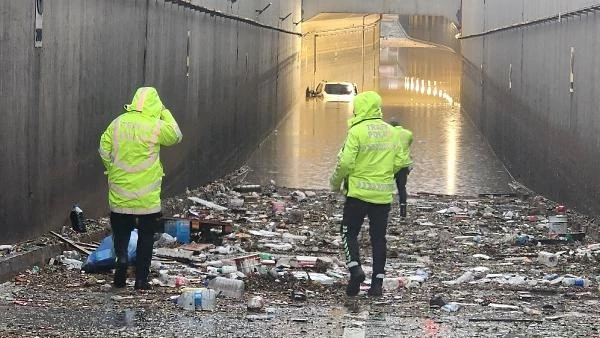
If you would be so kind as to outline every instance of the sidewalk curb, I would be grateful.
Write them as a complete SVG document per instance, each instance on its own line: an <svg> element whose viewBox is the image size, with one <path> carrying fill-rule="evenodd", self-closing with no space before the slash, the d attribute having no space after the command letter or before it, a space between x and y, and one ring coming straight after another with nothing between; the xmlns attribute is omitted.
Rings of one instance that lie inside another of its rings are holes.
<svg viewBox="0 0 600 338"><path fill-rule="evenodd" d="M36 265L40 267L47 265L50 258L52 258L60 254L66 250L72 250L68 244L64 243L56 243L26 252L4 259L0 260L0 283L5 282L9 280L23 271L31 267ZM84 234L77 239L78 241L87 242L92 242L100 240L110 233L108 229Z"/></svg>

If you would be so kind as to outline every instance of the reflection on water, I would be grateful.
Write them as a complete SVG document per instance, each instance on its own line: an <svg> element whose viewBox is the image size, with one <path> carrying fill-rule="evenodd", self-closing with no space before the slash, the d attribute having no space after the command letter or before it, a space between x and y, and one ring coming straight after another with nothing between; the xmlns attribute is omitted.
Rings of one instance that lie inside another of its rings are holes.
<svg viewBox="0 0 600 338"><path fill-rule="evenodd" d="M460 113L460 61L455 55L447 51L433 48L388 48L381 51L379 82L367 86L366 90L377 90L381 93L384 104L384 119L388 121L393 117L414 133L412 152L415 164L408 181L409 193L424 192L467 195L508 191L509 175L469 119ZM328 179L334 168L337 153L343 143L347 130L347 120L352 114L352 107L346 103L329 103L312 99L301 103L261 146L248 163L255 171L249 178L260 184L275 180L279 185L302 188L328 188ZM319 70L326 77L332 79L325 73L335 74L336 80L356 82L356 69L361 69L362 55L354 49L319 54L322 63L328 66ZM348 79L338 78L348 68ZM310 72L304 76L308 83L312 76ZM335 63L340 57L345 60L344 64ZM415 90L418 80L420 90Z"/></svg>

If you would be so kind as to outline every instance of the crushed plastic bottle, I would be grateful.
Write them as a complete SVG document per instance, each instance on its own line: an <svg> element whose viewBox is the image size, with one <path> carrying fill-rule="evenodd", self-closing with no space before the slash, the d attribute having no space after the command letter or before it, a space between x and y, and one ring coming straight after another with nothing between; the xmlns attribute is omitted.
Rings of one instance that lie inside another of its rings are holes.
<svg viewBox="0 0 600 338"><path fill-rule="evenodd" d="M449 303L447 303L441 307L441 309L447 312L457 312L461 307L461 305L457 303L451 302Z"/></svg>
<svg viewBox="0 0 600 338"><path fill-rule="evenodd" d="M473 272L471 271L467 271L462 275L454 280L450 281L443 281L444 284L454 285L457 284L467 283L474 280L475 276Z"/></svg>

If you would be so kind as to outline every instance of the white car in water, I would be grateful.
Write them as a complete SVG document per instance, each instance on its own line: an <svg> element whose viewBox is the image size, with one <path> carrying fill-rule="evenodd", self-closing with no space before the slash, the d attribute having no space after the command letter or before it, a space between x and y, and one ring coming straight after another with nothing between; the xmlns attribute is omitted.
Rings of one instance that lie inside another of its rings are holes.
<svg viewBox="0 0 600 338"><path fill-rule="evenodd" d="M322 81L317 87L314 93L314 95L322 99L327 102L351 102L358 92L356 83L346 82L332 82Z"/></svg>

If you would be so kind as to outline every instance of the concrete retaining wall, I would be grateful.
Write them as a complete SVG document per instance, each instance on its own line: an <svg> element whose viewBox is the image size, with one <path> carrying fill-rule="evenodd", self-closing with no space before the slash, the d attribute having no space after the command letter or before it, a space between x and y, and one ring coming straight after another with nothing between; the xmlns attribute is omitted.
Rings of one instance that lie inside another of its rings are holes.
<svg viewBox="0 0 600 338"><path fill-rule="evenodd" d="M97 151L100 134L130 100L137 87L148 84L157 87L165 105L173 112L184 134L184 143L163 151L162 158L166 173L163 194L168 195L213 179L242 163L256 146L274 127L303 91L299 87L299 65L300 37L189 9L165 0L109 0L87 1L60 0L44 1L42 47L34 48L35 1L0 0L0 104L3 122L0 126L0 153L3 163L0 167L0 227L3 244L32 237L65 224L71 203L79 201L87 216L98 216L107 213L106 182ZM231 2L214 0L194 2L284 29L300 31L300 26L292 25L300 16L300 2L296 0L276 1L260 15L256 12L270 2L260 0ZM288 13L293 13L288 19L282 20Z"/></svg>
<svg viewBox="0 0 600 338"><path fill-rule="evenodd" d="M591 12L554 21L462 40L462 52L465 57L464 74L462 84L462 107L480 127L494 149L513 175L536 191L580 210L595 214L600 213L600 207L595 202L600 196L600 176L596 175L600 154L600 97L599 93L600 69L597 55L600 51L600 12ZM541 18L600 3L595 1L497 0L465 0L463 11L463 35L475 34L519 22ZM572 63L574 74L574 92L570 92L570 73Z"/></svg>

